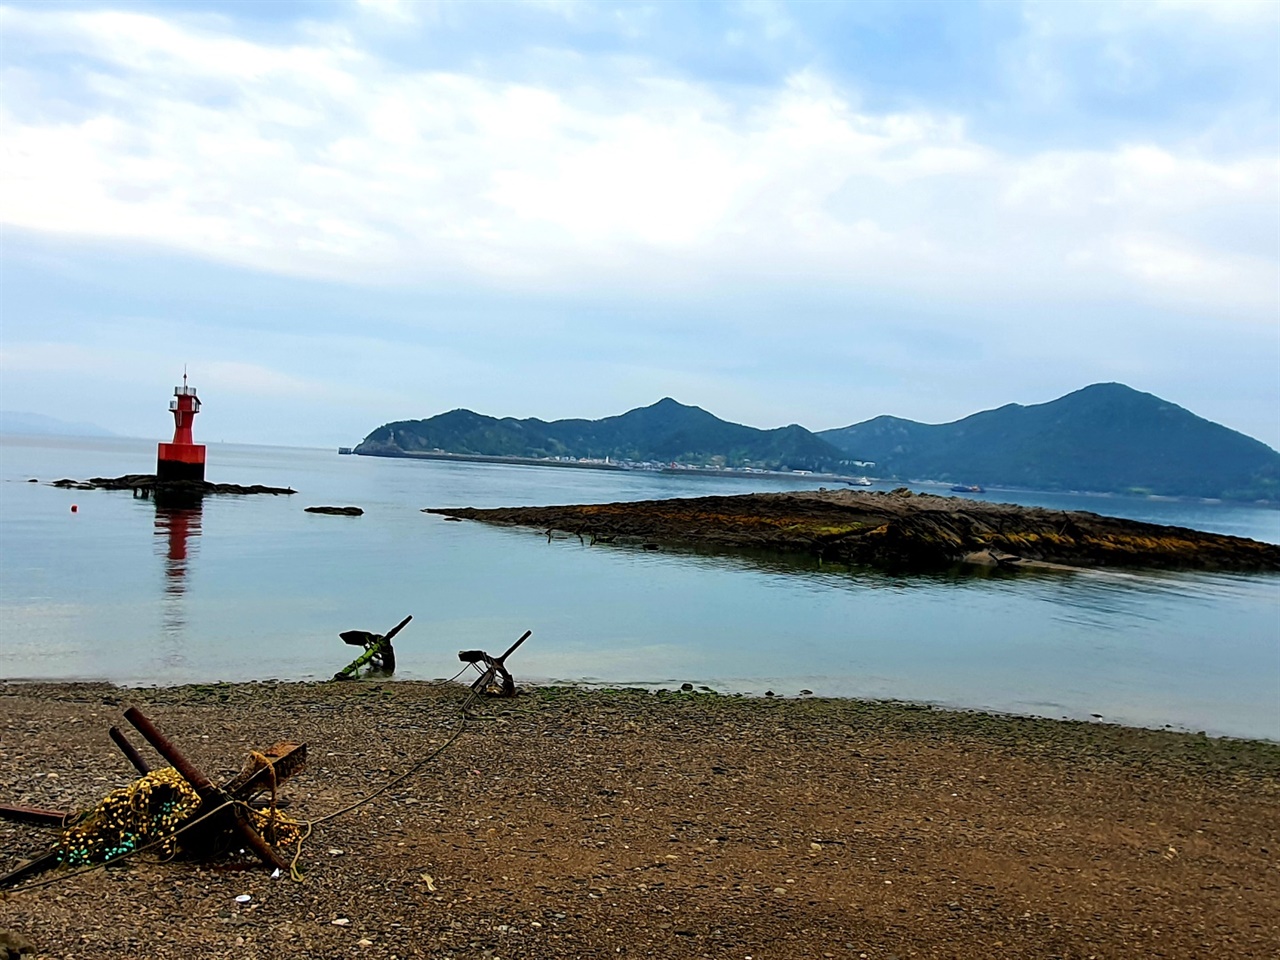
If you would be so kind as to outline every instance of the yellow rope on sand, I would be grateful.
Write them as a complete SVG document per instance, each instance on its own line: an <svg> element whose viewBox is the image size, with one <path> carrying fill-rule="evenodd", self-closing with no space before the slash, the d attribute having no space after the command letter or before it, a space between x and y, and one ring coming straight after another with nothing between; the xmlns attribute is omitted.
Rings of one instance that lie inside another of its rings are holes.
<svg viewBox="0 0 1280 960"><path fill-rule="evenodd" d="M271 802L268 810L258 810L246 805L240 807L251 824L271 846L280 846L297 841L302 833L302 824L280 812L277 805L277 779L274 760L259 751L251 751L250 756L252 760L263 765L270 773Z"/></svg>

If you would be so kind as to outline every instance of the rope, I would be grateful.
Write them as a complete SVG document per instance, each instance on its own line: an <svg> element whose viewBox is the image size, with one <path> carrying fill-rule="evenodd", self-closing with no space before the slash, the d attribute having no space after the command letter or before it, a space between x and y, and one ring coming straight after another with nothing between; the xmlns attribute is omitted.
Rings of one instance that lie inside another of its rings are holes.
<svg viewBox="0 0 1280 960"><path fill-rule="evenodd" d="M303 882L304 878L297 865L302 852L303 844L310 836L313 828L313 824L309 821L305 825L305 831L298 839L297 844L297 848L290 862L290 876L293 881L299 883Z"/></svg>
<svg viewBox="0 0 1280 960"><path fill-rule="evenodd" d="M456 728L447 741L433 752L420 760L405 773L395 778L364 797L346 806L321 817L304 822L312 826L324 823L357 809L391 788L403 782L416 773L429 762L435 759L456 741L464 728L467 717L463 714Z"/></svg>
<svg viewBox="0 0 1280 960"><path fill-rule="evenodd" d="M301 832L301 822L285 815L279 811L277 803L277 787L278 781L275 765L275 760L258 751L251 751L250 755L251 759L261 764L269 771L271 796L270 805L267 811L262 811L252 807L245 803L236 801L245 816L254 822L255 827L272 846L286 844L296 839Z"/></svg>
<svg viewBox="0 0 1280 960"><path fill-rule="evenodd" d="M366 804L387 791L409 779L427 764L438 757L456 741L463 731L467 718L464 704L464 710L456 727L446 742L431 753L417 761L410 769L363 797L347 805L321 817L292 822L305 828L297 837L297 848L290 862L290 878L296 882L303 882L304 878L298 866L304 843L312 834L316 826L341 817Z"/></svg>
<svg viewBox="0 0 1280 960"><path fill-rule="evenodd" d="M469 663L465 665L452 677L445 680L428 681L428 685L442 685L456 681L464 673L473 665Z"/></svg>

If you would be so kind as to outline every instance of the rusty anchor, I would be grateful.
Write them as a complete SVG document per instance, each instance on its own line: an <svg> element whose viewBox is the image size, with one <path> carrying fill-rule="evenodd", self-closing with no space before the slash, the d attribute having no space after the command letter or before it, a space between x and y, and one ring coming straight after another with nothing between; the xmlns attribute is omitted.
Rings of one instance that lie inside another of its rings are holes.
<svg viewBox="0 0 1280 960"><path fill-rule="evenodd" d="M515 695L515 681L505 665L505 661L531 636L532 630L527 630L518 640L499 657L493 657L482 650L465 650L458 653L459 660L474 667L480 675L471 685L473 695L485 694L509 697Z"/></svg>
<svg viewBox="0 0 1280 960"><path fill-rule="evenodd" d="M280 785L306 767L306 745L289 741L279 742L264 751L252 753L240 773L220 788L181 752L137 707L127 709L123 716L195 792L199 799L198 807L175 826L174 836L181 835L183 851L194 857L211 857L233 846L242 846L269 867L288 869L287 864L250 821L249 805L256 796L270 790L273 795ZM65 829L79 822L81 815L69 812L0 804L0 818L40 826ZM61 864L61 851L58 847L0 876L0 888L10 887ZM117 726L108 731L112 740L140 774L147 775L151 769Z"/></svg>

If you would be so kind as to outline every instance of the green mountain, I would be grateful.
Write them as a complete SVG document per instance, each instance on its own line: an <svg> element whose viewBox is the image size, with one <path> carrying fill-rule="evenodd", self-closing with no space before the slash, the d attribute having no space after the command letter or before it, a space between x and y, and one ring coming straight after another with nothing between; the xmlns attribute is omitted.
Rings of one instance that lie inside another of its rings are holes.
<svg viewBox="0 0 1280 960"><path fill-rule="evenodd" d="M1135 491L1164 495L1249 500L1280 500L1280 453L1256 440L1195 415L1178 405L1117 383L1096 384L1044 404L1026 406L1011 404L944 424L932 425L886 416L817 434L858 460L875 461L875 475L1048 490Z"/></svg>
<svg viewBox="0 0 1280 960"><path fill-rule="evenodd" d="M666 398L655 404L599 420L568 419L549 422L536 419L493 418L465 410L456 410L423 420L399 421L383 425L368 435L353 451L358 454L391 456L427 452L443 452L468 455L585 458L766 468L823 470L837 468L847 459L839 449L796 424L766 431L722 420L704 410Z"/></svg>

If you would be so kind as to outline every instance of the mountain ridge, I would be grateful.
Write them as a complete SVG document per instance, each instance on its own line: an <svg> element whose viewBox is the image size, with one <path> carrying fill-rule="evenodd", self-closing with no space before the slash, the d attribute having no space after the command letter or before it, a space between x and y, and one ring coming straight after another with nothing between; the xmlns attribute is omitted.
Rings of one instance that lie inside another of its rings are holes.
<svg viewBox="0 0 1280 960"><path fill-rule="evenodd" d="M1246 500L1280 500L1280 454L1258 440L1202 418L1172 402L1118 383L1097 383L1039 405L1008 404L945 424L926 424L885 416L817 433L852 456L877 462L876 472L962 483L1050 490L1080 490Z"/></svg>
<svg viewBox="0 0 1280 960"><path fill-rule="evenodd" d="M887 415L815 434L796 424L765 430L725 421L705 410L666 397L653 404L600 420L495 418L461 408L421 420L392 421L371 432L354 450L363 455L402 456L439 453L476 456L625 461L643 464L676 464L718 467L849 472L859 462L875 462L872 475L891 480L925 479L962 484L1280 502L1280 454L1260 441L1199 417L1174 403L1118 383L1098 383L1041 404L1007 404L943 424L927 424Z"/></svg>
<svg viewBox="0 0 1280 960"><path fill-rule="evenodd" d="M0 411L0 434L37 436L117 437L116 433L93 423L76 421L68 421L35 412L4 409Z"/></svg>
<svg viewBox="0 0 1280 960"><path fill-rule="evenodd" d="M840 467L848 458L838 448L796 424L765 430L725 421L698 407L686 405L667 397L653 404L599 420L572 419L545 421L538 419L493 418L461 408L423 420L395 421L373 430L354 450L359 454L389 455L438 452L480 456L511 456L541 458L575 458L652 463L677 463L725 467L804 470L822 470Z"/></svg>

